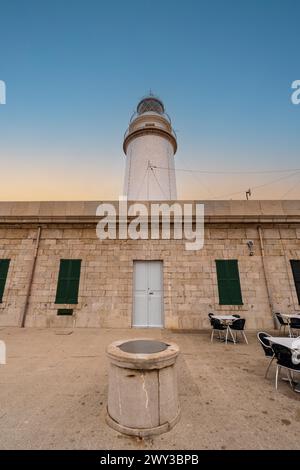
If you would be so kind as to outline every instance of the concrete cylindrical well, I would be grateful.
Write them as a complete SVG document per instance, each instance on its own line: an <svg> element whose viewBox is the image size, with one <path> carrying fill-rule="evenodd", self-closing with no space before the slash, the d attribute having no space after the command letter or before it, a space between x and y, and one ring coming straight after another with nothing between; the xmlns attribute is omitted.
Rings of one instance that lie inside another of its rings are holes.
<svg viewBox="0 0 300 470"><path fill-rule="evenodd" d="M115 341L107 347L107 355L110 361L107 418L107 423L116 430L123 433L143 437L168 431L176 424L180 416L180 407L178 397L177 381L175 365L179 350L178 346L173 343L166 343L161 341L145 339Z"/></svg>

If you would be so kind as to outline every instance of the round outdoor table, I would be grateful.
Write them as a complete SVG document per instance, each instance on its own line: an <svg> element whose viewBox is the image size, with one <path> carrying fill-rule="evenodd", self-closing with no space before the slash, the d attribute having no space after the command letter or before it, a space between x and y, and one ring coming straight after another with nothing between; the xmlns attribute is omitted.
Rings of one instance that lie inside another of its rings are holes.
<svg viewBox="0 0 300 470"><path fill-rule="evenodd" d="M234 321L238 319L238 318L232 315L213 315L212 318L218 320L222 323L223 323L227 326L228 326ZM227 342L232 342L234 343L233 339L227 338ZM230 331L231 335L232 337L232 333ZM224 340L221 341L225 341L225 338ZM236 342L238 342L237 340Z"/></svg>
<svg viewBox="0 0 300 470"><path fill-rule="evenodd" d="M272 337L267 337L268 341L272 343L278 344L286 347L290 349L292 349L293 342L295 341L295 338L285 337L274 337L270 336ZM295 392L300 393L300 382L299 382L295 385L294 390Z"/></svg>
<svg viewBox="0 0 300 470"><path fill-rule="evenodd" d="M213 315L212 318L216 319L224 323L229 323L233 322L233 321L238 319L238 318L232 315Z"/></svg>
<svg viewBox="0 0 300 470"><path fill-rule="evenodd" d="M293 318L300 319L300 313L284 314L282 312L281 316L286 318L288 319Z"/></svg>

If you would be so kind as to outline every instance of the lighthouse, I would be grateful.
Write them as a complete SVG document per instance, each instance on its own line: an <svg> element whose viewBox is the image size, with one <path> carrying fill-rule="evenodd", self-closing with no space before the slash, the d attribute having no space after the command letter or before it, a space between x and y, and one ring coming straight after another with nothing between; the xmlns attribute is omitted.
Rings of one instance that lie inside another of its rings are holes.
<svg viewBox="0 0 300 470"><path fill-rule="evenodd" d="M142 99L138 104L136 110L131 119L127 130L124 137L123 149L126 156L126 166L124 182L124 194L128 200L177 200L177 195L174 156L177 150L177 142L176 135L172 127L171 121L165 110L163 102L158 98L150 94Z"/></svg>

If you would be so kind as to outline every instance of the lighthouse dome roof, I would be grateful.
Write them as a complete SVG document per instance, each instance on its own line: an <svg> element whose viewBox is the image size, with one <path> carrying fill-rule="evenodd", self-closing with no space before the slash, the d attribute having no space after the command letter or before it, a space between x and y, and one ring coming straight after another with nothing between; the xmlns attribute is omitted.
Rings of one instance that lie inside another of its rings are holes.
<svg viewBox="0 0 300 470"><path fill-rule="evenodd" d="M163 103L160 99L153 95L149 95L141 99L137 106L137 114L143 114L147 112L154 112L160 114L164 114L165 111Z"/></svg>

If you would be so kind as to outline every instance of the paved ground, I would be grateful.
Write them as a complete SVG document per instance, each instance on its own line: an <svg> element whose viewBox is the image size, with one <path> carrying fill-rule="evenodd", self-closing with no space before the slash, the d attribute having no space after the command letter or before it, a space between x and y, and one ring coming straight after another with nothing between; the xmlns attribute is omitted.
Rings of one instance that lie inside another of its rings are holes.
<svg viewBox="0 0 300 470"><path fill-rule="evenodd" d="M249 334L250 344L225 345L216 341L212 346L209 341L209 331L198 334L186 334L155 330L78 329L69 335L58 334L60 330L1 328L0 339L7 341L8 364L0 366L0 449L224 449L300 449L300 395L292 392L287 383L281 381L278 393L274 387L274 370L269 380L263 378L267 363L254 334ZM121 435L108 427L105 422L105 412L107 392L107 361L105 355L105 346L113 340L138 336L156 337L177 342L182 350L178 370L182 418L175 428L168 433L146 440Z"/></svg>

